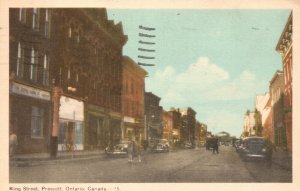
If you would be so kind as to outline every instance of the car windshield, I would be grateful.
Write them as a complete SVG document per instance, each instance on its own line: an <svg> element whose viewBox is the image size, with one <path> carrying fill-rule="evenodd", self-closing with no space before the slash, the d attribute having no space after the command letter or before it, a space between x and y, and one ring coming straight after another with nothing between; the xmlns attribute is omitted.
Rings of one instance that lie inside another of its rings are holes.
<svg viewBox="0 0 300 191"><path fill-rule="evenodd" d="M247 143L252 144L264 144L264 140L262 139L251 139L247 141L249 142Z"/></svg>

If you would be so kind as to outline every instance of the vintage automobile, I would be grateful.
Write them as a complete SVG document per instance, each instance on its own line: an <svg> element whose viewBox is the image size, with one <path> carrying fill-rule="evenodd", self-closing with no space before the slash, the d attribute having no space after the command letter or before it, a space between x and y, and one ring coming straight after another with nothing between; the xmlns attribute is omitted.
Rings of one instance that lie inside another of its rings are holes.
<svg viewBox="0 0 300 191"><path fill-rule="evenodd" d="M152 141L150 145L151 152L169 152L169 148L170 148L169 142L165 139L156 139Z"/></svg>
<svg viewBox="0 0 300 191"><path fill-rule="evenodd" d="M256 137L248 137L243 140L241 145L239 153L242 160L255 159L267 159L271 157L270 154L272 155L272 147L270 147L270 144L262 137L258 137L254 136Z"/></svg>
<svg viewBox="0 0 300 191"><path fill-rule="evenodd" d="M210 137L206 139L206 143L205 144L206 150L211 150L209 149L213 148L213 138Z"/></svg>
<svg viewBox="0 0 300 191"><path fill-rule="evenodd" d="M235 148L237 153L239 153L241 150L243 145L242 142L243 144L242 140L236 140L234 144L234 148Z"/></svg>
<svg viewBox="0 0 300 191"><path fill-rule="evenodd" d="M188 149L192 149L196 147L190 142L186 142L183 144L183 148Z"/></svg>
<svg viewBox="0 0 300 191"><path fill-rule="evenodd" d="M109 156L127 156L128 152L128 147L130 143L130 141L121 141L121 142L113 146L107 147L106 146L105 153Z"/></svg>

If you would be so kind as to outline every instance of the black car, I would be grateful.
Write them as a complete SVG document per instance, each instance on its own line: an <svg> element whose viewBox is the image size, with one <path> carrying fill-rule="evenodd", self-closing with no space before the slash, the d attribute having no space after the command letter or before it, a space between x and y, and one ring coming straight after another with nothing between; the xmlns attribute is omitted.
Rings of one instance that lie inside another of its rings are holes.
<svg viewBox="0 0 300 191"><path fill-rule="evenodd" d="M213 148L214 144L214 140L211 136L210 138L207 138L206 141L205 145L206 149L207 150L211 150L209 149Z"/></svg>
<svg viewBox="0 0 300 191"><path fill-rule="evenodd" d="M120 143L110 147L108 147L105 149L105 153L109 156L126 156L128 153L128 147L130 143L130 141L124 141L120 142Z"/></svg>
<svg viewBox="0 0 300 191"><path fill-rule="evenodd" d="M271 157L270 154L272 155L272 148L270 147L270 143L262 137L246 137L242 142L240 147L239 148L240 157L244 160L253 159L268 159Z"/></svg>
<svg viewBox="0 0 300 191"><path fill-rule="evenodd" d="M154 152L169 152L169 146L170 148L169 142L165 139L155 139L157 140L152 140L154 141L150 144L151 146L151 151Z"/></svg>

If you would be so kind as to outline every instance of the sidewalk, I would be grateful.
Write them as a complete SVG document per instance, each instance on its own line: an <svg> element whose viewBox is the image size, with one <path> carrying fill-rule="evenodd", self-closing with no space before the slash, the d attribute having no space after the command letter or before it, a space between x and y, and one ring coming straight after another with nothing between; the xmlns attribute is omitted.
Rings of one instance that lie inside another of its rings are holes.
<svg viewBox="0 0 300 191"><path fill-rule="evenodd" d="M277 165L288 170L292 170L292 156L290 156L288 152L284 149L280 148L277 148L277 150L273 152L273 155L272 162Z"/></svg>
<svg viewBox="0 0 300 191"><path fill-rule="evenodd" d="M76 161L84 159L104 159L106 156L104 151L102 150L94 150L90 151L84 151L64 152L58 152L56 157L55 158L51 158L50 153L42 153L22 154L17 154L10 160L11 164L19 166L29 166L42 163L53 162L59 162Z"/></svg>

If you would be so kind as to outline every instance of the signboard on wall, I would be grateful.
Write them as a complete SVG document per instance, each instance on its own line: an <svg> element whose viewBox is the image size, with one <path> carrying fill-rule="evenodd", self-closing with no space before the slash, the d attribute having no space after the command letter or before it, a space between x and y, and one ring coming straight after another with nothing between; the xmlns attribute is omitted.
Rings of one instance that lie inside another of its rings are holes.
<svg viewBox="0 0 300 191"><path fill-rule="evenodd" d="M49 101L50 99L50 93L46 91L42 90L32 87L17 83L14 82L11 87L11 91L16 94L18 94L31 97L33 98L45 100Z"/></svg>

